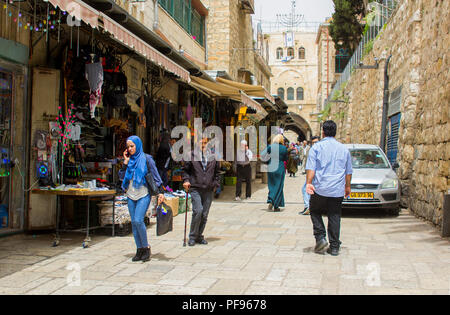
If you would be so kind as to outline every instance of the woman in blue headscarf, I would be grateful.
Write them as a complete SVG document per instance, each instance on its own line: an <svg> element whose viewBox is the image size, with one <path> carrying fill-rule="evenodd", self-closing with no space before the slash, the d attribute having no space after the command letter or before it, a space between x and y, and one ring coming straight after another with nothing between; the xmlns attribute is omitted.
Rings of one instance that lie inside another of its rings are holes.
<svg viewBox="0 0 450 315"><path fill-rule="evenodd" d="M128 199L128 207L131 217L133 233L137 248L136 254L131 261L146 261L150 260L150 247L148 243L146 228L144 221L145 215L149 207L151 201L151 197L147 185L145 177L149 171L152 175L154 180L161 193L158 196L158 204L164 197L162 194L162 182L154 161L150 155L144 153L141 139L136 136L132 136L127 139L127 149L123 152L124 160L124 166L119 172L119 177L122 181L122 188L126 191L126 195Z"/></svg>

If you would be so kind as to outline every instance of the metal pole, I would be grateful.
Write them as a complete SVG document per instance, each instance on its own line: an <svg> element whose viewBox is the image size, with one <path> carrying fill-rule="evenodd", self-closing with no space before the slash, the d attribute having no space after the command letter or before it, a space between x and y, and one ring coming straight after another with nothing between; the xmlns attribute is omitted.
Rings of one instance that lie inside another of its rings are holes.
<svg viewBox="0 0 450 315"><path fill-rule="evenodd" d="M187 246L186 245L186 238L187 224L187 220L188 204L188 191L186 191L186 202L185 207L186 205L185 212L185 219L184 236L183 247Z"/></svg>
<svg viewBox="0 0 450 315"><path fill-rule="evenodd" d="M386 61L385 65L384 74L384 81L383 102L382 121L381 132L380 143L380 147L386 154L386 131L388 114L389 98L389 81L388 68L389 62L392 56L390 54Z"/></svg>

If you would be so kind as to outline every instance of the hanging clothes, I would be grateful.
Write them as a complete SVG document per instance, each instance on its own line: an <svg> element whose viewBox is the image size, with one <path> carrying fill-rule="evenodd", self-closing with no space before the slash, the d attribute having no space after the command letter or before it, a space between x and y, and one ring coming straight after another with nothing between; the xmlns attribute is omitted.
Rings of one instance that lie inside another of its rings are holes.
<svg viewBox="0 0 450 315"><path fill-rule="evenodd" d="M96 106L100 103L101 99L102 92L103 78L104 80L103 73L103 67L101 62L86 64L85 71L86 78L89 83L90 92L89 103L90 108L91 118L95 118L95 110Z"/></svg>

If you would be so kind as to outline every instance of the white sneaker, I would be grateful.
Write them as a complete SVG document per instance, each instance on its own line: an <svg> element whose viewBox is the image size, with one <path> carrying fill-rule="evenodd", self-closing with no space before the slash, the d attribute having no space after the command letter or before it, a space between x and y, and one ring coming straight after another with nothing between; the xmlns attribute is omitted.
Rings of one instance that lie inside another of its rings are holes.
<svg viewBox="0 0 450 315"><path fill-rule="evenodd" d="M235 200L236 201L241 201L241 198L240 197L236 197Z"/></svg>

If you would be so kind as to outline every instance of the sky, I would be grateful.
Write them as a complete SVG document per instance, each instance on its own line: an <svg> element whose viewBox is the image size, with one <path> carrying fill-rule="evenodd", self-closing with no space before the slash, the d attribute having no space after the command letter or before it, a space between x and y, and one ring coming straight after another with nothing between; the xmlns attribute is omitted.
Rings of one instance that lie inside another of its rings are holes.
<svg viewBox="0 0 450 315"><path fill-rule="evenodd" d="M296 6L295 10L296 14L304 14L304 21L311 22L324 22L327 17L331 17L334 11L333 0L296 0ZM255 11L254 19L266 21L276 21L276 14L287 14L291 13L291 6L292 0L255 0Z"/></svg>

